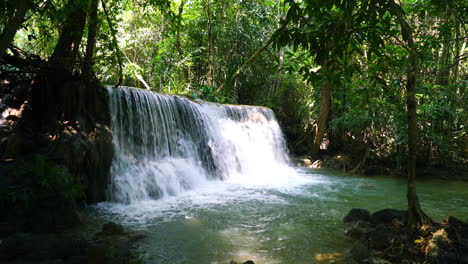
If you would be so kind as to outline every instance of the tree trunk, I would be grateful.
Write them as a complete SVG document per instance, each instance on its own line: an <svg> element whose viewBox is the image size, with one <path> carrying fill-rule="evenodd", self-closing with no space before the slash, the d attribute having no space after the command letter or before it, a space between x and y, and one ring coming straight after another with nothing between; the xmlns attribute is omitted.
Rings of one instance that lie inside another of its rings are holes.
<svg viewBox="0 0 468 264"><path fill-rule="evenodd" d="M460 64L460 59L461 45L462 41L460 39L461 34L460 31L460 16L458 12L457 11L455 18L455 45L454 43L455 49L455 54L454 59L453 59L455 64L454 67L452 79L452 84L456 84L458 80Z"/></svg>
<svg viewBox="0 0 468 264"><path fill-rule="evenodd" d="M314 156L320 151L320 147L324 137L325 132L327 128L330 108L331 102L331 84L329 80L326 80L322 93L321 97L321 101L317 123L315 127L315 132L314 139L311 150L310 155Z"/></svg>
<svg viewBox="0 0 468 264"><path fill-rule="evenodd" d="M85 1L69 0L64 9L69 14L65 20L59 39L55 47L54 51L49 60L53 67L63 69L71 73L74 68L78 54L80 45L82 38L86 20L86 13L82 5L87 6Z"/></svg>
<svg viewBox="0 0 468 264"><path fill-rule="evenodd" d="M108 12L106 6L105 1L101 0L101 5L103 9L110 31L112 38L112 42L116 53L119 69L119 78L117 84L114 86L117 87L121 85L123 81L123 67L122 56L116 37L116 32L114 28Z"/></svg>
<svg viewBox="0 0 468 264"><path fill-rule="evenodd" d="M391 12L397 17L400 24L403 38L406 42L410 51L409 59L410 63L407 74L406 92L407 100L406 99L408 122L408 174L407 191L408 213L408 228L411 230L416 230L423 226L431 223L431 219L422 211L416 191L415 179L416 177L416 164L417 142L417 119L416 106L417 104L415 96L416 91L417 71L417 66L418 62L417 57L417 51L415 46L411 29L408 23L403 17L403 12L400 6L391 0Z"/></svg>
<svg viewBox="0 0 468 264"><path fill-rule="evenodd" d="M12 42L17 31L20 27L24 21L25 15L31 6L29 0L17 0L16 12L12 18L8 20L3 32L0 37L0 59L4 55L8 47Z"/></svg>
<svg viewBox="0 0 468 264"><path fill-rule="evenodd" d="M99 0L90 0L89 12L88 31L88 37L87 41L86 52L83 63L83 72L88 72L92 69L94 53L95 48L96 44L96 38L98 27L98 21L97 14L98 4Z"/></svg>
<svg viewBox="0 0 468 264"><path fill-rule="evenodd" d="M272 89L272 96L275 96L276 92L278 91L281 84L281 73L284 63L284 47L280 48L279 55L278 53L279 61L278 68L275 74L275 78L274 83Z"/></svg>
<svg viewBox="0 0 468 264"><path fill-rule="evenodd" d="M185 2L184 0L181 0L178 11L178 19L176 27L176 41L175 46L177 51L179 55L180 60L183 60L184 56L184 54L181 43L180 36L180 32L182 16ZM182 74L184 78L184 80L188 82L189 80L189 72L187 66L183 65L185 66L182 66Z"/></svg>
<svg viewBox="0 0 468 264"><path fill-rule="evenodd" d="M211 87L212 85L213 87L213 71L214 73L213 64L213 43L211 13L211 0L207 0L207 38L208 36L207 43L207 52L208 66L207 81L207 85Z"/></svg>

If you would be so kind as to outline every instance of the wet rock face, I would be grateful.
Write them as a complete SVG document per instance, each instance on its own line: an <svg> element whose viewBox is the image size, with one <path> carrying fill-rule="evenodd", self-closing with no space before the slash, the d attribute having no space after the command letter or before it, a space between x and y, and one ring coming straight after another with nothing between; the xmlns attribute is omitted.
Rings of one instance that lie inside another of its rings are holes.
<svg viewBox="0 0 468 264"><path fill-rule="evenodd" d="M78 108L68 107L73 114L62 114L43 112L40 107L41 105L34 101L33 90L37 91L34 80L23 76L17 80L12 77L9 81L1 83L0 99L0 111L6 118L0 117L0 163L6 160L14 160L19 161L33 155L38 154L63 167L76 177L86 195L86 202L94 203L106 200L106 192L112 159L114 154L111 131L109 127L110 120L107 90L103 87L95 85L91 86L85 82L76 80L65 83L71 91L81 91L67 99L80 106ZM43 119L51 119L50 123L40 121ZM67 120L80 120L78 121L65 121Z"/></svg>
<svg viewBox="0 0 468 264"><path fill-rule="evenodd" d="M81 130L75 125L65 125L63 131L55 138L53 138L53 147L50 156L59 163L65 165L73 175L77 176L86 194L88 204L103 201L104 201L110 172L110 168L113 157L113 148L111 131L108 126L97 124L94 130L88 135Z"/></svg>

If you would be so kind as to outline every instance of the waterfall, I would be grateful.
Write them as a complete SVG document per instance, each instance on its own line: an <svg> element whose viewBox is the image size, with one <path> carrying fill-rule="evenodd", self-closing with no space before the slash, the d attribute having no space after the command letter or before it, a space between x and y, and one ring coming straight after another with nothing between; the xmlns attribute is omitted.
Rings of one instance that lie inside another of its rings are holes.
<svg viewBox="0 0 468 264"><path fill-rule="evenodd" d="M112 130L115 155L111 168L111 180L107 195L111 201L130 203L141 200L152 199L179 194L185 191L214 180L255 183L261 184L282 176L289 170L287 151L282 133L271 109L261 107L213 104L199 100L195 101L179 96L158 94L145 90L122 87L118 88L108 88Z"/></svg>

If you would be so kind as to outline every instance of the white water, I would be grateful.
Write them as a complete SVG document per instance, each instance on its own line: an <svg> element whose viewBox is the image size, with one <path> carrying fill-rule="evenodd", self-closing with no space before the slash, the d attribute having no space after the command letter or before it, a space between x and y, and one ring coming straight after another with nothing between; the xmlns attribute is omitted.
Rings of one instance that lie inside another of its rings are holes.
<svg viewBox="0 0 468 264"><path fill-rule="evenodd" d="M222 105L203 102L195 102L182 97L158 94L139 89L123 88L108 88L110 97L110 109L115 155L111 170L111 182L108 194L110 200L127 204L176 196L195 190L212 192L226 189L226 184L251 188L272 187L276 188L293 187L309 181L290 167L287 151L281 130L271 110L262 107ZM223 184L212 185L221 180Z"/></svg>
<svg viewBox="0 0 468 264"><path fill-rule="evenodd" d="M120 88L109 90L113 132L116 155L112 167L112 182L109 191L110 201L90 208L90 213L107 220L114 221L134 229L145 230L148 237L140 244L142 255L149 257L149 263L229 263L231 259L242 261L250 259L259 264L286 263L347 263L339 260L352 245L343 235L342 217L353 207L375 210L386 208L406 208L406 181L388 177L363 178L309 170L297 171L288 165L288 158L281 132L271 110L257 107L226 106L193 102L184 98L157 94L144 90ZM467 183L423 182L418 185L422 206L438 220L448 214L457 216L466 221L468 211L466 195Z"/></svg>

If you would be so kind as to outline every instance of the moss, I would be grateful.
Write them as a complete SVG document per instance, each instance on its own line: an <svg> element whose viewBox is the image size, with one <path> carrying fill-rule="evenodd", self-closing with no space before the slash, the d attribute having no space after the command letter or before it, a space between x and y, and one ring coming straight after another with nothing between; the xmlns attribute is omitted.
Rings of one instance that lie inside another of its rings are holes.
<svg viewBox="0 0 468 264"><path fill-rule="evenodd" d="M11 164L7 168L3 168L6 172L2 180L3 187L0 191L0 207L3 213L3 220L14 223L17 229L29 231L42 231L57 230L71 226L79 222L79 217L76 211L76 202L84 197L83 191L72 175L62 168L47 160L42 155L36 155L31 159Z"/></svg>

